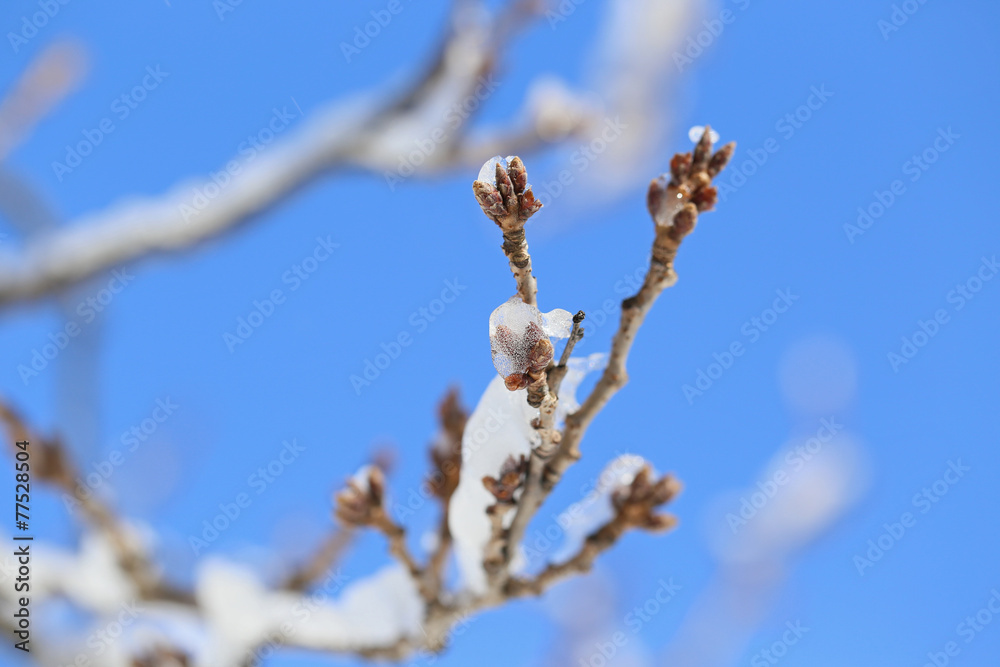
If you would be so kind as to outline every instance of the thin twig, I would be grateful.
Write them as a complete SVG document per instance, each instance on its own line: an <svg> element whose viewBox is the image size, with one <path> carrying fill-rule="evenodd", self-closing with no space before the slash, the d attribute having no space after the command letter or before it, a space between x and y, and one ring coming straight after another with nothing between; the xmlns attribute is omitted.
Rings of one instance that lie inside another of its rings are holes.
<svg viewBox="0 0 1000 667"><path fill-rule="evenodd" d="M550 391L554 396L558 397L559 389L568 369L567 364L578 341L582 339L584 335L584 331L581 324L585 318L585 313L581 310L574 315L572 329L566 344L562 353L558 364L548 372L548 376Z"/></svg>

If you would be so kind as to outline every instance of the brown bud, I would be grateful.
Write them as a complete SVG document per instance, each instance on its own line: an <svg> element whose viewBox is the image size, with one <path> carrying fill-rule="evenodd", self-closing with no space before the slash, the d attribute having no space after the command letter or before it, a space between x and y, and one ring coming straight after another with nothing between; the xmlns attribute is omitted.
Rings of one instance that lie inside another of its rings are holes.
<svg viewBox="0 0 1000 667"><path fill-rule="evenodd" d="M497 163L496 168L496 186L503 201L504 206L508 215L513 215L517 210L517 198L514 191L514 187L507 170L502 163Z"/></svg>
<svg viewBox="0 0 1000 667"><path fill-rule="evenodd" d="M335 515L339 520L347 525L361 526L371 524L384 511L382 506L384 501L385 481L382 471L378 467L370 466L366 478L363 483L353 479L349 479L345 488L338 492L335 496L336 507Z"/></svg>
<svg viewBox="0 0 1000 667"><path fill-rule="evenodd" d="M713 209L717 200L717 189L713 186L706 186L696 191L690 200L696 207L699 212L709 211Z"/></svg>
<svg viewBox="0 0 1000 667"><path fill-rule="evenodd" d="M706 125L701 138L696 145L692 155L691 170L693 174L702 171L707 167L709 159L712 153L712 144L710 127Z"/></svg>
<svg viewBox="0 0 1000 667"><path fill-rule="evenodd" d="M482 181L474 181L473 186L474 194L484 213L485 214L499 224L499 219L503 217L506 213L501 196L495 185Z"/></svg>
<svg viewBox="0 0 1000 667"><path fill-rule="evenodd" d="M523 193L519 195L519 220L524 223L543 206L541 202L535 198L531 187L527 185L527 189Z"/></svg>
<svg viewBox="0 0 1000 667"><path fill-rule="evenodd" d="M528 369L529 373L539 373L545 370L552 361L554 356L554 347L548 337L541 337L534 345L530 351L528 357Z"/></svg>
<svg viewBox="0 0 1000 667"><path fill-rule="evenodd" d="M522 454L517 460L510 455L501 467L498 479L487 475L482 480L485 488L501 503L511 503L515 492L521 487L528 469L528 459Z"/></svg>
<svg viewBox="0 0 1000 667"><path fill-rule="evenodd" d="M671 160L670 164L671 184L675 185L679 185L686 180L690 172L692 158L690 153L677 153Z"/></svg>
<svg viewBox="0 0 1000 667"><path fill-rule="evenodd" d="M694 204L688 203L674 216L673 225L674 233L676 238L682 238L691 232L694 228L697 221L697 209Z"/></svg>
<svg viewBox="0 0 1000 667"><path fill-rule="evenodd" d="M667 180L665 174L651 180L647 193L647 208L651 217L656 220L658 215L663 208L666 195Z"/></svg>
<svg viewBox="0 0 1000 667"><path fill-rule="evenodd" d="M530 380L526 374L515 373L509 375L504 378L506 388L510 391L516 391L524 388L528 386Z"/></svg>
<svg viewBox="0 0 1000 667"><path fill-rule="evenodd" d="M508 165L508 174L513 186L513 192L519 195L523 193L527 185L527 176L525 166L519 157L515 156Z"/></svg>

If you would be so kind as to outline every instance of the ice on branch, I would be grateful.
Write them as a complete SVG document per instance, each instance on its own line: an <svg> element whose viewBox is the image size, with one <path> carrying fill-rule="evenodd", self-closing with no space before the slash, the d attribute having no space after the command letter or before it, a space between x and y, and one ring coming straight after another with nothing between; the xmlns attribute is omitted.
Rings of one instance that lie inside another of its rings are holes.
<svg viewBox="0 0 1000 667"><path fill-rule="evenodd" d="M508 391L503 380L497 376L489 385L467 422L462 441L462 465L459 484L451 499L449 507L449 527L453 537L457 563L466 587L472 592L481 593L486 590L487 580L483 562L486 548L491 536L491 521L485 510L498 501L483 485L483 477L498 478L505 463L509 457L519 461L521 456L528 456L538 437L530 422L539 414L526 403L526 390Z"/></svg>
<svg viewBox="0 0 1000 667"><path fill-rule="evenodd" d="M525 388L529 383L529 375L543 372L552 359L554 350L548 338L565 338L569 336L572 326L572 316L568 311L557 309L544 314L534 306L525 303L519 296L515 295L492 312L489 322L491 349L494 366L511 391Z"/></svg>

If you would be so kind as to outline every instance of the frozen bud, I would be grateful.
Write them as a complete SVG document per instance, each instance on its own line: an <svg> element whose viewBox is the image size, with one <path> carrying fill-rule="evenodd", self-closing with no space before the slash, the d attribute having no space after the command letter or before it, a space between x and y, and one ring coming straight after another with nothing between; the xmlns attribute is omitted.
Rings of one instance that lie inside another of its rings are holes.
<svg viewBox="0 0 1000 667"><path fill-rule="evenodd" d="M491 219L497 222L506 215L506 211L504 207L502 199L499 192L494 184L478 180L473 183L474 194L483 212Z"/></svg>
<svg viewBox="0 0 1000 667"><path fill-rule="evenodd" d="M509 161L508 172L509 177L513 185L513 192L518 195L523 194L527 186L527 174L523 163L520 158L516 156L512 156Z"/></svg>
<svg viewBox="0 0 1000 667"><path fill-rule="evenodd" d="M520 229L527 220L542 207L541 202L536 199L527 180L527 173L523 163L518 156L502 157L498 155L484 163L473 186L475 196L485 214L499 225L506 232Z"/></svg>
<svg viewBox="0 0 1000 667"><path fill-rule="evenodd" d="M554 357L554 346L548 338L543 337L535 343L528 355L528 369L529 373L536 374L545 370Z"/></svg>
<svg viewBox="0 0 1000 667"><path fill-rule="evenodd" d="M507 160L498 155L491 158L482 166L476 181L483 182L492 184L496 184L496 174L498 166L507 169Z"/></svg>
<svg viewBox="0 0 1000 667"><path fill-rule="evenodd" d="M518 373L513 373L504 377L505 387L510 391L515 391L526 388L530 383L530 379L526 374Z"/></svg>
<svg viewBox="0 0 1000 667"><path fill-rule="evenodd" d="M528 459L522 454L517 460L510 455L501 467L498 479L487 475L482 480L485 488L501 503L512 503L515 492L522 486L528 467Z"/></svg>
<svg viewBox="0 0 1000 667"><path fill-rule="evenodd" d="M555 349L548 337L566 338L569 334L572 324L572 316L565 310L557 309L545 314L541 313L535 306L524 303L520 297L516 295L493 311L489 323L492 358L497 371L505 380L506 387L512 391L524 388L532 381L528 374L542 372L553 359Z"/></svg>
<svg viewBox="0 0 1000 667"><path fill-rule="evenodd" d="M498 163L495 168L495 183L508 213L512 214L516 212L518 204L513 184L508 173L506 166L506 159L502 163Z"/></svg>

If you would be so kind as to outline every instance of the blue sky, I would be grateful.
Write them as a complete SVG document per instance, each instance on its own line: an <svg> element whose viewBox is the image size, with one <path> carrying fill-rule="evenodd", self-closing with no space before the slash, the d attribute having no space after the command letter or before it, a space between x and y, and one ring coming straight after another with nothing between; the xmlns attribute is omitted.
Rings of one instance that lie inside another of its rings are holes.
<svg viewBox="0 0 1000 667"><path fill-rule="evenodd" d="M1000 279L986 279L1000 246L989 184L997 178L998 6L984 0L926 1L896 31L884 32L895 8L892 2L804 3L722 2L707 8L707 20L728 8L733 19L684 73L670 106L679 118L662 159L690 146L686 128L707 122L739 145L724 200L685 243L676 266L681 277L645 323L629 363L631 382L596 421L584 444L584 458L551 502L568 504L616 451L635 451L684 479L686 490L673 507L682 528L665 538L630 534L598 567L613 585L618 620L671 576L684 588L638 637L654 655L667 645L715 568L705 537L710 505L721 495L750 486L788 437L815 432L820 416L839 419L864 451L868 480L863 498L797 560L738 664L747 664L797 619L811 629L781 660L784 665L921 664L952 640L961 648L951 664L985 665L1000 652L1000 617L965 641L958 624L984 607L1000 583L998 401ZM209 549L272 571L281 558L305 553L329 525L329 493L382 443L394 443L400 456L391 484L402 493L420 483L438 399L453 382L472 405L493 375L485 332L488 314L513 291L495 228L480 214L470 192L471 171L411 182L391 191L378 176L347 172L320 179L240 231L180 256L159 257L127 267L133 278L108 306L99 324L97 385L61 387L60 393L94 397L98 461L167 399L179 406L115 473L110 483L126 514L162 527L163 559L181 580L194 563L186 540L294 438L306 449ZM241 3L223 16L206 2L68 4L28 42L0 59L0 84L9 85L40 49L62 35L78 38L92 54L90 77L8 161L66 221L103 208L126 193L155 195L179 180L217 169L280 108L295 122L329 100L408 76L434 50L447 9L445 2L410 3L376 40L348 64L338 45L381 4ZM543 307L598 312L606 299L621 299L615 284L644 264L651 231L640 182L618 201L565 215L556 199L528 228ZM512 115L533 75L550 71L575 84L586 82L582 51L598 30L604 3L590 0L553 31L544 21L517 40L500 73L505 80L483 117L492 122ZM62 429L56 364L24 383L16 370L63 325L51 301L12 308L0 315L0 389L45 429ZM465 665L477 655L507 655L511 664L536 664L558 635L540 603L525 601L476 619L438 664ZM781 365L802 366L793 351L819 338L843 356L800 386L826 397L846 381L835 415L796 407L782 388ZM288 297L246 342L230 352L222 336L276 287ZM65 159L65 147L109 117L115 126L90 157L60 179L51 163ZM358 396L348 378L404 331L414 342ZM861 577L853 559L908 510L916 523ZM37 497L37 533L70 544L75 533L56 500ZM747 349L703 394L689 401L683 389L736 340ZM366 536L345 561L345 572L358 578L385 559L379 539ZM970 469L924 514L913 500L958 461ZM317 248L318 237L339 245L296 290L282 277ZM146 77L148 67L166 73L146 99L123 118L113 101ZM759 338L743 329L773 303L778 289L799 297ZM458 298L424 327L415 323L449 283L462 285ZM4 34L38 6L17 0L0 11ZM594 326L581 351L606 350L613 325ZM350 664L288 652L267 665ZM111 280L107 274L70 297L73 305ZM94 358L83 349L66 351L57 364ZM926 342L903 364L904 339ZM862 208L873 216L867 229L852 231ZM566 159L571 147L540 159L544 165ZM426 508L413 521L428 526L434 515Z"/></svg>

